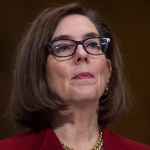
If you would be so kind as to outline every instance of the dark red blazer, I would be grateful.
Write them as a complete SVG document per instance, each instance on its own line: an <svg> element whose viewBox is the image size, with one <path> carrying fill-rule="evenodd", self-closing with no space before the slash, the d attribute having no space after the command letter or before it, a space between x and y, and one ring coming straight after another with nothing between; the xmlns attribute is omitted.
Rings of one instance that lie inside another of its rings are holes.
<svg viewBox="0 0 150 150"><path fill-rule="evenodd" d="M63 150L63 149L59 140L54 132L50 129L46 129L36 133L37 132L27 132L10 138L6 139L0 141L0 150ZM103 134L104 146L104 150L150 150L150 146L145 145L128 139L117 135L110 132L105 128L103 128Z"/></svg>

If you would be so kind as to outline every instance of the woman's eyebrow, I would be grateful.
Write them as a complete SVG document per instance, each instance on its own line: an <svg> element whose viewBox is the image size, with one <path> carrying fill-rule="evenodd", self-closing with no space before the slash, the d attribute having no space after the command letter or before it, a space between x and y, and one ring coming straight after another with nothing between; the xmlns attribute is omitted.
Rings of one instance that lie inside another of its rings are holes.
<svg viewBox="0 0 150 150"><path fill-rule="evenodd" d="M96 37L101 36L97 33L93 32L88 32L90 33L85 33L87 34L83 35L83 39L84 38Z"/></svg>
<svg viewBox="0 0 150 150"><path fill-rule="evenodd" d="M51 41L59 40L66 39L70 39L72 37L68 35L59 35L61 36L54 37Z"/></svg>

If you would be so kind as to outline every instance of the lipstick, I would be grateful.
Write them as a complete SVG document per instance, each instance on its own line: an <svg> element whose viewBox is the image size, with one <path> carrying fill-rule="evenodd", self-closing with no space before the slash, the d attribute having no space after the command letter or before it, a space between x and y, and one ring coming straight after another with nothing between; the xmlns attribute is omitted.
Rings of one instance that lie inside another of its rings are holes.
<svg viewBox="0 0 150 150"><path fill-rule="evenodd" d="M72 79L89 79L94 77L95 76L91 73L87 72L82 72L78 74L73 77Z"/></svg>

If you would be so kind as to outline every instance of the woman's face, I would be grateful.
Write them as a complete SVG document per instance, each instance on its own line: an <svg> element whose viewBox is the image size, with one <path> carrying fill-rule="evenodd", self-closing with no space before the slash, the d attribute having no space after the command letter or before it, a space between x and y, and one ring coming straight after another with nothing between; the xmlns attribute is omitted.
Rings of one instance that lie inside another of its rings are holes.
<svg viewBox="0 0 150 150"><path fill-rule="evenodd" d="M111 64L109 60L103 55L99 55L93 56L88 54L84 49L82 45L78 45L76 52L71 59L61 61L53 56L54 55L49 55L47 59L46 68L46 77L49 89L56 97L65 102L69 102L71 104L83 101L83 102L87 102L98 101L101 96L102 96L111 73ZM65 36L71 39L79 41L91 36L94 34L99 35L98 31L94 25L87 17L81 15L73 14L75 15L70 15L63 18L58 25L52 37L52 40L57 37Z"/></svg>

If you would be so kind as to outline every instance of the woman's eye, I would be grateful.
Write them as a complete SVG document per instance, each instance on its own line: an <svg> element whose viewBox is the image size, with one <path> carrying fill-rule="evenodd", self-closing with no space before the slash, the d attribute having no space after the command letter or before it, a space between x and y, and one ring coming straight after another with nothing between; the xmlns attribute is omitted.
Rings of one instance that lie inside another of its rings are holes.
<svg viewBox="0 0 150 150"><path fill-rule="evenodd" d="M97 48L98 48L99 50L100 46L98 43L94 42L90 42L86 47L94 49Z"/></svg>
<svg viewBox="0 0 150 150"><path fill-rule="evenodd" d="M53 48L54 51L58 53L60 52L64 52L65 51L70 50L70 46L68 45L60 44L62 45L58 45Z"/></svg>

